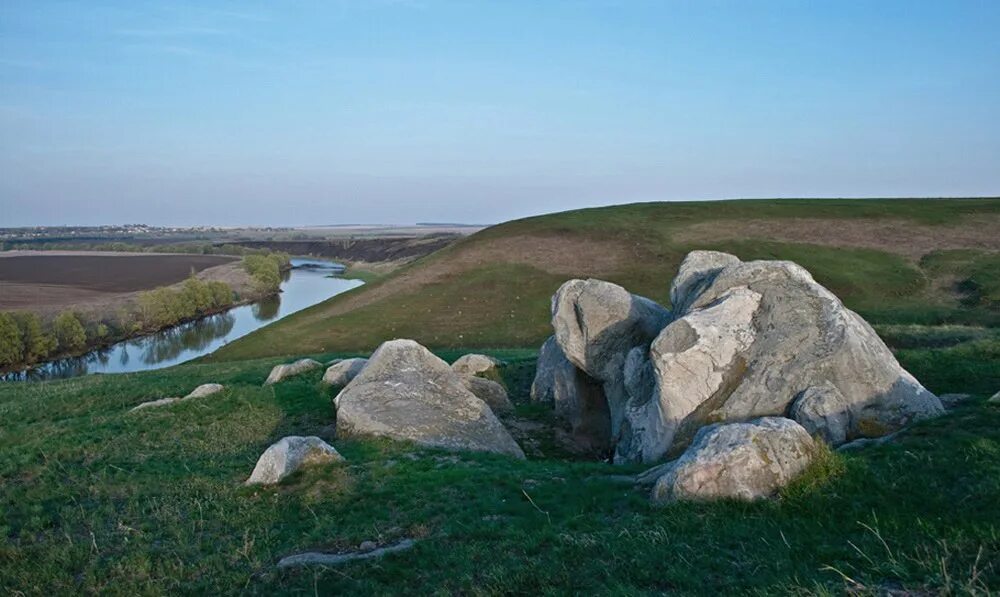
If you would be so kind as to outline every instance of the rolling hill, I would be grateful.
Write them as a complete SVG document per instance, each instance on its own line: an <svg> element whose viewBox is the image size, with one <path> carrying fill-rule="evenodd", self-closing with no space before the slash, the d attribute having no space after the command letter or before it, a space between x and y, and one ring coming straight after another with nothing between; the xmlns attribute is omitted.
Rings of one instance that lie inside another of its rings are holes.
<svg viewBox="0 0 1000 597"><path fill-rule="evenodd" d="M386 339L406 336L434 348L477 347L536 347L550 334L548 301L555 290L570 277L595 277L616 282L637 293L668 304L668 287L681 258L693 248L729 251L744 259L790 259L802 265L850 306L876 324L957 324L995 326L1000 320L1000 198L977 199L831 199L645 203L577 210L518 220L490 227L417 261L372 284L334 298L243 338L209 357L213 361L337 351L369 351Z"/></svg>

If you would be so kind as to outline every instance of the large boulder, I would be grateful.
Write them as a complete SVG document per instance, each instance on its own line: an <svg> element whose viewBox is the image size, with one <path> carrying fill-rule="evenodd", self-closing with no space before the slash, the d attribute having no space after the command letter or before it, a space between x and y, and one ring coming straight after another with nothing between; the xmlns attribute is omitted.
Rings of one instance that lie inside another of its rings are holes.
<svg viewBox="0 0 1000 597"><path fill-rule="evenodd" d="M606 281L573 279L563 284L552 299L552 321L556 340L565 356L574 366L601 384L610 413L610 432L613 440L618 436L627 395L624 376L625 361L630 351L637 347L646 348L670 320L670 311L647 298L632 294L620 286Z"/></svg>
<svg viewBox="0 0 1000 597"><path fill-rule="evenodd" d="M476 354L466 354L455 361L451 366L455 372L464 375L478 375L495 372L503 365L502 361L488 355Z"/></svg>
<svg viewBox="0 0 1000 597"><path fill-rule="evenodd" d="M681 266L682 277L674 283L671 293L679 308L671 321L651 344L650 359L656 383L652 395L631 397L625 408L625 436L616 448L616 461L654 461L687 445L699 427L709 423L791 414L831 441L888 434L915 420L942 413L942 403L902 368L872 328L799 266L787 261L741 262L731 255L701 251L693 253ZM805 400L793 409L791 403L801 396ZM823 398L815 398L816 388L823 388Z"/></svg>
<svg viewBox="0 0 1000 597"><path fill-rule="evenodd" d="M746 422L710 425L700 429L688 450L665 470L654 485L652 496L653 503L663 503L678 500L704 500L727 499L753 500L771 496L791 481L808 467L817 451L814 441L802 426L786 418L766 417Z"/></svg>
<svg viewBox="0 0 1000 597"><path fill-rule="evenodd" d="M312 436L288 436L271 445L260 457L251 475L245 483L248 485L277 483L303 466L309 465L342 461L342 456L331 446L318 437Z"/></svg>
<svg viewBox="0 0 1000 597"><path fill-rule="evenodd" d="M337 410L337 433L342 436L365 435L412 441L420 445L449 449L495 452L525 458L522 451L485 402L467 389L461 376L454 372L447 364L415 341L402 339L385 342L371 356L368 363L358 376L343 389L334 400Z"/></svg>
<svg viewBox="0 0 1000 597"><path fill-rule="evenodd" d="M508 396L506 389L500 383L473 375L460 375L461 380L466 389L485 402L496 415L506 415L514 412L514 407Z"/></svg>
<svg viewBox="0 0 1000 597"><path fill-rule="evenodd" d="M273 368L263 385L272 385L288 378L322 366L322 364L312 359L304 358L289 364L278 365Z"/></svg>
<svg viewBox="0 0 1000 597"><path fill-rule="evenodd" d="M554 407L555 413L569 428L571 440L580 451L604 454L610 450L611 443L610 430L610 414L601 383L575 367L565 356L553 335L543 345L539 354L535 378L531 388L531 399L535 402L550 404Z"/></svg>
<svg viewBox="0 0 1000 597"><path fill-rule="evenodd" d="M352 358L340 360L330 365L326 370L322 379L322 383L333 386L345 386L356 377L365 366L368 360L364 358Z"/></svg>

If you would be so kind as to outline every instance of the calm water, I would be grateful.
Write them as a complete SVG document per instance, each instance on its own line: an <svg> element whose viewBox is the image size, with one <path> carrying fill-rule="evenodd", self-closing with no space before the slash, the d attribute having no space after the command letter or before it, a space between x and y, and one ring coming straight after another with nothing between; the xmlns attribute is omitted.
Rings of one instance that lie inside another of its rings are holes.
<svg viewBox="0 0 1000 597"><path fill-rule="evenodd" d="M235 308L223 313L171 328L155 334L121 342L102 350L97 350L82 356L48 363L26 372L7 375L6 380L37 380L63 378L95 373L118 373L142 371L172 366L212 352L224 345L281 318L363 284L361 281L329 277L343 270L341 265L326 261L293 258L292 262L294 269L286 273L281 294L260 302Z"/></svg>

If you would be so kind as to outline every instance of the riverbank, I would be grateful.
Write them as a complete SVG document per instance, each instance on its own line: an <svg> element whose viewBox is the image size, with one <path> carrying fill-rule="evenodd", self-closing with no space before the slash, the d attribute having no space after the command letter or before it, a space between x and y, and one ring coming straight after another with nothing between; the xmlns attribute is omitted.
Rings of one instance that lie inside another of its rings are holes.
<svg viewBox="0 0 1000 597"><path fill-rule="evenodd" d="M329 277L331 273L343 269L328 262L303 259L292 259L294 265L310 264L314 267L297 267L287 272L281 283L281 292L261 299L244 300L227 308L154 331L111 342L61 358L48 360L25 371L7 372L7 380L36 380L69 377L91 373L119 373L140 371L174 365L209 353L228 343L272 322L336 295L362 285L363 281L349 278Z"/></svg>
<svg viewBox="0 0 1000 597"><path fill-rule="evenodd" d="M28 369L45 363L74 358L130 339L152 335L169 328L224 312L235 307L264 300L280 291L280 285L291 266L288 255L258 251L242 256L111 253L73 251L10 251L0 253L0 279L3 283L0 314L0 374Z"/></svg>

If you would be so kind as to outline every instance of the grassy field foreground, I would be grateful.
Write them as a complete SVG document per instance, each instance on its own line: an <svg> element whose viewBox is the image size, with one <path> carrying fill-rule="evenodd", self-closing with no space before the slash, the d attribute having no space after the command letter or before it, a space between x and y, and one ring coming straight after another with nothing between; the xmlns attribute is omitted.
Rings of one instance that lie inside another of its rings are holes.
<svg viewBox="0 0 1000 597"><path fill-rule="evenodd" d="M525 402L534 367L534 351L492 351L510 362L503 376L518 407L519 434L530 460L418 449L400 443L335 439L331 391L319 385L320 370L265 389L260 384L276 359L185 365L159 371L0 387L0 594L345 593L413 594L588 593L872 593L900 590L982 595L1000 588L1000 408L984 401L1000 387L1000 335L988 329L893 326L878 329L897 348L901 361L935 392L971 392L975 397L947 416L910 428L893 443L824 459L776 500L757 503L678 504L654 509L647 493L611 476L640 469L569 459L552 439L546 410ZM291 434L324 436L347 458L346 463L308 469L272 489L242 487L260 453L276 439ZM278 558L302 550L347 551L368 539L387 545L403 537L418 539L414 550L341 567L277 571ZM226 384L222 395L131 415L128 408L147 399L182 394L204 381Z"/></svg>

